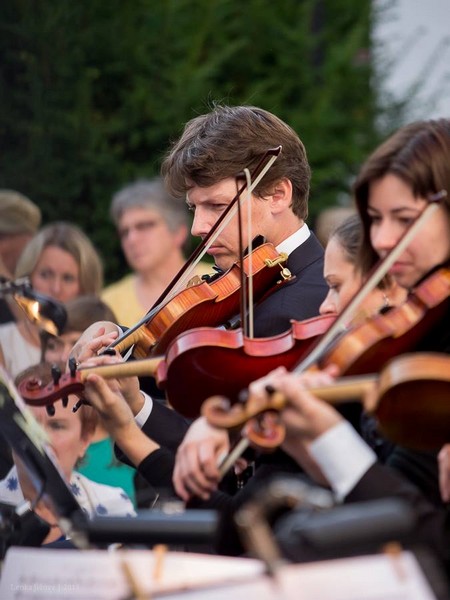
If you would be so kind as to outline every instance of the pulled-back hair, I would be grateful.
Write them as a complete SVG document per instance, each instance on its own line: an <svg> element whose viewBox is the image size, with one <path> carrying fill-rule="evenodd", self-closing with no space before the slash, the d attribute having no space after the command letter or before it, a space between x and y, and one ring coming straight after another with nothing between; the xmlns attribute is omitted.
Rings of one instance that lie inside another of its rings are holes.
<svg viewBox="0 0 450 600"><path fill-rule="evenodd" d="M363 165L353 187L354 196L363 226L363 235L360 260L363 270L367 271L379 258L372 246L370 238L370 221L367 210L370 188L371 183L389 174L397 176L410 186L413 194L417 198L425 198L442 190L448 191L445 201L446 207L450 210L450 119L440 119L412 123L401 128L376 149Z"/></svg>
<svg viewBox="0 0 450 600"><path fill-rule="evenodd" d="M255 189L254 194L262 198L266 196L280 180L287 178L291 181L293 189L292 210L300 219L306 219L308 212L308 201L311 173L303 143L293 129L272 113L253 106L237 106L233 107L217 105L211 112L194 118L187 123L181 137L174 144L162 164L162 172L168 189L174 196L184 196L192 184L204 187L213 185L224 179L238 176L245 168L254 169L268 149L282 145L282 152Z"/></svg>
<svg viewBox="0 0 450 600"><path fill-rule="evenodd" d="M353 265L359 270L358 259L362 236L362 224L359 215L355 214L347 218L336 227L329 235L329 240L336 238L344 253L346 260Z"/></svg>

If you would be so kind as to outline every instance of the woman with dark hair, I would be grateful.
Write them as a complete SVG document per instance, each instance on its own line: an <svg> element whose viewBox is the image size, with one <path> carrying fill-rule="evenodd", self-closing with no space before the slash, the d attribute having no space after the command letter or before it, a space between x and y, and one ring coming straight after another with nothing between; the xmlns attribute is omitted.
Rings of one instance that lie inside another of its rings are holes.
<svg viewBox="0 0 450 600"><path fill-rule="evenodd" d="M320 307L320 314L335 313L340 313L359 290L363 284L367 274L360 266L358 262L358 256L362 239L362 228L361 221L358 215L353 215L344 221L331 232L325 251L324 260L324 276L329 288L328 294ZM400 304L405 298L406 294L404 290L398 286L392 277L386 276L374 290L366 296L359 307L357 318L352 320L353 326L356 320L375 314L382 309Z"/></svg>

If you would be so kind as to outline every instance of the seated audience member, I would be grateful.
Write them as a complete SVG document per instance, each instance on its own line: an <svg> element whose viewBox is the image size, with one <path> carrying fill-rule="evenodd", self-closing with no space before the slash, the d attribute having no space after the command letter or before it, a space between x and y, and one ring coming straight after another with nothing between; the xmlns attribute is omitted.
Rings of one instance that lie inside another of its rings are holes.
<svg viewBox="0 0 450 600"><path fill-rule="evenodd" d="M28 276L34 290L64 303L80 294L91 294L98 295L102 286L102 265L99 255L88 238L77 226L68 223L58 222L42 228L25 247L17 265L15 276L20 277ZM39 328L28 319L24 318L16 323L10 323L0 326L0 361L12 377L29 367L40 362L42 358L42 340Z"/></svg>
<svg viewBox="0 0 450 600"><path fill-rule="evenodd" d="M102 298L112 309L116 315L120 324L129 327L137 323L149 311L172 280L184 265L183 247L188 237L189 214L186 205L166 192L161 178L157 178L150 180L139 180L124 187L113 196L110 213L117 229L124 255L132 272L103 290ZM199 263L192 275L201 275L211 273L212 267L206 263Z"/></svg>
<svg viewBox="0 0 450 600"><path fill-rule="evenodd" d="M29 407L37 420L47 433L51 449L76 499L84 510L91 516L131 516L135 514L132 502L121 488L100 484L90 480L76 470L77 462L83 458L92 438L96 426L97 418L92 408L83 406L75 414L71 410L78 398L70 395L68 407L64 408L61 401L55 402L55 416L49 416L45 407ZM15 457L16 464L0 483L0 501L12 505L17 505L25 498L33 504L36 494L28 477L24 466L19 459ZM61 532L49 508L39 502L34 511L50 524L51 528L45 543L55 541L61 537Z"/></svg>
<svg viewBox="0 0 450 600"><path fill-rule="evenodd" d="M41 211L33 202L19 192L4 189L0 191L0 277L13 281L17 263L25 246L37 231L41 222ZM23 316L20 308L9 295L4 298L0 296L0 364L5 364L2 347L2 339L8 329L2 331L2 324L11 323ZM8 471L11 465L11 456L9 448L0 435L0 477L4 476Z"/></svg>
<svg viewBox="0 0 450 600"><path fill-rule="evenodd" d="M10 280L14 279L16 265L25 246L37 231L41 222L41 211L33 202L18 192L11 190L0 190L0 276ZM15 307L0 297L0 324L15 320Z"/></svg>

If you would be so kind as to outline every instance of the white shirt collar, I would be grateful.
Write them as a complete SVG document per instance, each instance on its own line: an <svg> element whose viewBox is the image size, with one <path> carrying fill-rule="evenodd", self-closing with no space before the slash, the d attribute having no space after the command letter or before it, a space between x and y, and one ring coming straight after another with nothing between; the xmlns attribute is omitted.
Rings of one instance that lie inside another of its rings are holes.
<svg viewBox="0 0 450 600"><path fill-rule="evenodd" d="M276 249L278 253L284 252L289 255L291 253L298 247L302 244L310 237L311 233L306 223L304 223L300 228L277 246L276 245Z"/></svg>

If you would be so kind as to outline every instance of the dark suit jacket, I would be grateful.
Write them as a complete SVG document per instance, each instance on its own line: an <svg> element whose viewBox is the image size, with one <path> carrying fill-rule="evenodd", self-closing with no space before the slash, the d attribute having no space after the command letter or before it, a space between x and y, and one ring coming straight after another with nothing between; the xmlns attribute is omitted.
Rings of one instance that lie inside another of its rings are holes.
<svg viewBox="0 0 450 600"><path fill-rule="evenodd" d="M278 287L255 308L254 328L256 337L270 337L286 331L290 328L290 320L296 320L301 321L318 315L320 305L326 296L328 289L323 277L323 249L315 235L312 232L309 238L288 256L287 267L294 277L292 280Z"/></svg>

